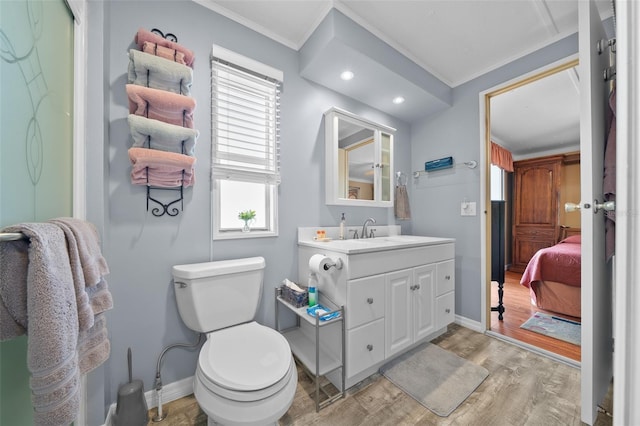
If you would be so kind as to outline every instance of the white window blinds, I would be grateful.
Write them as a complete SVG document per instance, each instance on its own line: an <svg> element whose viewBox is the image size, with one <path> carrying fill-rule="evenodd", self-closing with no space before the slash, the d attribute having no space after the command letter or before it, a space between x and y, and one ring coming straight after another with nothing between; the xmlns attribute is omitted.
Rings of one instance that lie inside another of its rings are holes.
<svg viewBox="0 0 640 426"><path fill-rule="evenodd" d="M234 56L243 64L238 65L216 55L215 47L212 57L212 139L212 179L227 179L248 182L272 184L280 184L279 145L279 95L281 83L281 72L280 80L259 73L246 62L256 62L238 55ZM224 49L218 48L218 52L225 53ZM264 70L266 66L260 64Z"/></svg>

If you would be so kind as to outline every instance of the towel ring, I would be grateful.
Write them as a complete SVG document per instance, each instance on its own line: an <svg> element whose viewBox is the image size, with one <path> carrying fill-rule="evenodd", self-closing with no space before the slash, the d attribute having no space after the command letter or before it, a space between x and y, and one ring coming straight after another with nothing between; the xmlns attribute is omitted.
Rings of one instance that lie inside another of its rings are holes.
<svg viewBox="0 0 640 426"><path fill-rule="evenodd" d="M397 172L396 173L396 184L399 186L406 186L408 182L408 178L406 174L400 171L399 171ZM403 182L403 178L404 176L404 180Z"/></svg>

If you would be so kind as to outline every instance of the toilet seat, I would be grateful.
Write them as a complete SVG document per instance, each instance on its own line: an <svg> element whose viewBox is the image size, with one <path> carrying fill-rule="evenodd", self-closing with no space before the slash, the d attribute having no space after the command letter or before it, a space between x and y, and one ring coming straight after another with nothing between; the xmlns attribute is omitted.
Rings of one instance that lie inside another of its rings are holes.
<svg viewBox="0 0 640 426"><path fill-rule="evenodd" d="M200 352L198 360L197 376L204 386L212 392L229 399L240 401L253 401L265 398L278 392L289 382L295 368L289 345L285 338L276 331L255 322L251 322L210 333Z"/></svg>

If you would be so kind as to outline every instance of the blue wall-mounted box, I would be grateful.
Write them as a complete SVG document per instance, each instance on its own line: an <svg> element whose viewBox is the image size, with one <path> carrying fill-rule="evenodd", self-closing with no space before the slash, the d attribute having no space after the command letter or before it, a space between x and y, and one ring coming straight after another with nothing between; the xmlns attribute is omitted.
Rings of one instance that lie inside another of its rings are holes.
<svg viewBox="0 0 640 426"><path fill-rule="evenodd" d="M425 163L425 171L429 172L432 171L444 169L453 167L453 157L449 156L444 158L429 161Z"/></svg>

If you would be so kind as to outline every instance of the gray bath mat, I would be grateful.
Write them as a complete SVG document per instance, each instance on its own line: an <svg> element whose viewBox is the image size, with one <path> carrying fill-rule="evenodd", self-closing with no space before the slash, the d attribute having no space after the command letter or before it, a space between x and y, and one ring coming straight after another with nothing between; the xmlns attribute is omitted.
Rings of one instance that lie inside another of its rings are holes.
<svg viewBox="0 0 640 426"><path fill-rule="evenodd" d="M489 374L486 369L430 343L426 343L384 365L380 371L390 381L431 411L440 416L445 417L450 414L480 385Z"/></svg>

